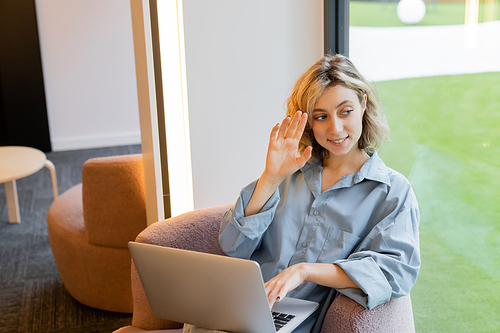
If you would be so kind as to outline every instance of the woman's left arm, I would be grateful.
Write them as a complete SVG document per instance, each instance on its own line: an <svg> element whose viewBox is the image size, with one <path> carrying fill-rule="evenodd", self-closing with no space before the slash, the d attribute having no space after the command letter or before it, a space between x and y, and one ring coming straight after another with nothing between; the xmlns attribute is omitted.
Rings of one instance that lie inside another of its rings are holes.
<svg viewBox="0 0 500 333"><path fill-rule="evenodd" d="M284 298L289 291L294 289L302 283L306 281L320 285L340 289L351 288L360 289L343 270L338 266L333 264L319 263L300 263L289 267L281 272L265 284L267 294L270 305L272 307L275 301L278 301Z"/></svg>
<svg viewBox="0 0 500 333"><path fill-rule="evenodd" d="M418 207L413 192L410 188L405 202L392 214L377 224L362 241L355 251L347 259L336 260L333 264L313 263L302 263L288 267L272 279L266 283L266 289L270 303L273 304L277 297L283 298L287 293L306 281L329 287L335 288L341 293L356 301L365 307L370 309L393 298L397 298L408 294L416 281L420 267L419 235L418 230L420 218Z"/></svg>
<svg viewBox="0 0 500 333"><path fill-rule="evenodd" d="M383 221L376 226L361 243L356 252L352 253L347 259L334 261L359 287L359 289L339 289L338 291L369 309L388 301L392 298L398 298L409 294L416 281L420 268L421 262L420 258L419 235L418 229L420 220L418 207L415 200L415 204L404 205L392 221Z"/></svg>

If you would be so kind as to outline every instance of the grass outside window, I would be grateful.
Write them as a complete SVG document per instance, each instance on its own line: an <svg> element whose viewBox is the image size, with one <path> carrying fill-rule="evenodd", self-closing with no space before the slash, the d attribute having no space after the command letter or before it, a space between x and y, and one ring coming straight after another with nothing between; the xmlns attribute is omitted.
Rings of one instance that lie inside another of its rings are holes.
<svg viewBox="0 0 500 333"><path fill-rule="evenodd" d="M412 292L412 299L416 332L500 332L500 210L500 73L482 73L478 74L427 77L379 82L375 84L386 107L391 130L392 142L384 144L380 155L387 165L405 174L412 184L419 202L421 213L421 245L422 267L417 283Z"/></svg>
<svg viewBox="0 0 500 333"><path fill-rule="evenodd" d="M380 27L424 26L429 25L456 25L465 23L465 1L461 2L426 2L426 14L420 23L413 25L407 25L401 22L398 17L396 12L397 2L377 2L355 1L350 1L350 26ZM478 21L481 22L500 20L500 0L482 0L479 4L479 12Z"/></svg>

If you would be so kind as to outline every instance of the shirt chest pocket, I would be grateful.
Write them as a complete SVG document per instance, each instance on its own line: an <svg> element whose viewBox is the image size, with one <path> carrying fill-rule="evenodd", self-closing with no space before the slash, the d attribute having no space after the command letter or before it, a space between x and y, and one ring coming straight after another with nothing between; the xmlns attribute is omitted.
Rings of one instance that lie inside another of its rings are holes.
<svg viewBox="0 0 500 333"><path fill-rule="evenodd" d="M339 259L345 259L353 252L362 239L355 235L345 231L332 227L328 231L328 233L321 251L317 261L319 263L332 263Z"/></svg>

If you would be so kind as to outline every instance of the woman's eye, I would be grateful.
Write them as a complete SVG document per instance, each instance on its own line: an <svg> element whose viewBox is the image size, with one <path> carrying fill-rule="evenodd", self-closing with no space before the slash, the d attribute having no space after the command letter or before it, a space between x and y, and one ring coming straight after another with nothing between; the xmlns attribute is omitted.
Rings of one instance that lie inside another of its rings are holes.
<svg viewBox="0 0 500 333"><path fill-rule="evenodd" d="M319 116L317 116L313 119L318 120L323 120L327 117L323 115Z"/></svg>
<svg viewBox="0 0 500 333"><path fill-rule="evenodd" d="M349 114L354 110L350 109L348 110L346 110L342 111L342 114L347 115Z"/></svg>

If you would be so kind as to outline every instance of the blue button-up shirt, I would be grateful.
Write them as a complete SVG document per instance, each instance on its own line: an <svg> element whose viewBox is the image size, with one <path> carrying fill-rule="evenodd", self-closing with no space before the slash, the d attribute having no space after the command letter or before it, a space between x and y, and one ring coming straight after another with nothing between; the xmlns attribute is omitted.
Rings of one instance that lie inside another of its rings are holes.
<svg viewBox="0 0 500 333"><path fill-rule="evenodd" d="M382 303L408 294L416 281L420 265L418 225L420 217L416 198L408 181L403 175L387 167L375 152L358 172L343 177L331 188L321 193L322 160L311 161L283 181L259 213L248 217L244 217L244 210L251 197L257 182L253 182L242 190L236 204L225 215L221 224L219 241L222 248L228 255L257 261L261 266L263 277L266 282L288 266L303 262L316 263L332 263L341 267L360 289L339 289L338 291L370 309ZM330 289L310 282L306 282L286 295L320 302L324 300Z"/></svg>

